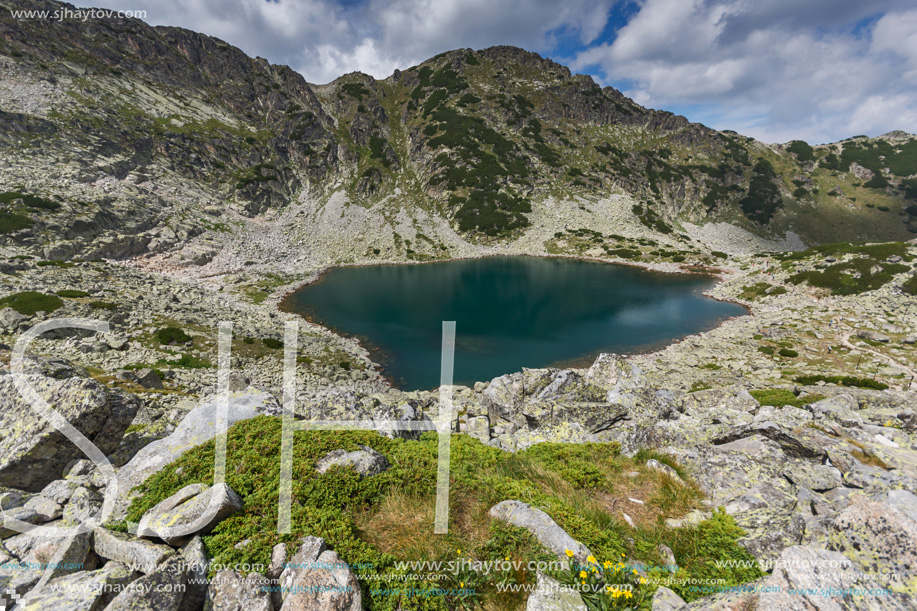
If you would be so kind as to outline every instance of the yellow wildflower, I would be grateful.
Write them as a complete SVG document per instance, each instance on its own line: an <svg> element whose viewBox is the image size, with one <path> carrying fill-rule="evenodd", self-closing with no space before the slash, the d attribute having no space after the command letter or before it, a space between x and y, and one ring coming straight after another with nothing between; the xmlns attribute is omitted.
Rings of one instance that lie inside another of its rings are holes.
<svg viewBox="0 0 917 611"><path fill-rule="evenodd" d="M584 571L580 571L579 576L581 579L585 579L587 577L587 573Z"/></svg>
<svg viewBox="0 0 917 611"><path fill-rule="evenodd" d="M574 556L574 552L568 549L566 549L565 552L566 555L571 558Z"/></svg>
<svg viewBox="0 0 917 611"><path fill-rule="evenodd" d="M587 557L587 562L592 563L594 563L593 564L597 562L594 556L591 555Z"/></svg>

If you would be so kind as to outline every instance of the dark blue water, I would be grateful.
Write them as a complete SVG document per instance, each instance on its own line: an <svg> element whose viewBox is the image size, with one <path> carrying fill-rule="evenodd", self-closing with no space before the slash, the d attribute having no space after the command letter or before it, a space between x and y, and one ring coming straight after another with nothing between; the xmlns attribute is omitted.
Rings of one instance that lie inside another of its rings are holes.
<svg viewBox="0 0 917 611"><path fill-rule="evenodd" d="M527 367L532 368L575 362L584 367L601 352L633 353L714 327L723 319L747 313L741 306L704 297L701 293L713 284L710 278L692 275L655 273L632 267L569 259L525 257L493 257L437 263L334 268L325 273L319 281L297 290L287 301L287 308L335 330L359 338L383 367L384 373L402 389L431 389L439 386L442 320L456 320L455 383L468 385Z"/></svg>

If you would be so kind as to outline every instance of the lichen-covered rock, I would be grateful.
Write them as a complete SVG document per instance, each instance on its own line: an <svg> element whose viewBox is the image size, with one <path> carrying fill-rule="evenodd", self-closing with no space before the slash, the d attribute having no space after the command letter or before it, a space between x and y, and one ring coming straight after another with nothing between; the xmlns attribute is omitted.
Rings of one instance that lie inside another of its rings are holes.
<svg viewBox="0 0 917 611"><path fill-rule="evenodd" d="M102 611L120 590L132 582L139 575L120 563L109 562L100 569L89 571L81 571L58 577L50 581L46 587L30 592L16 608L22 611Z"/></svg>
<svg viewBox="0 0 917 611"><path fill-rule="evenodd" d="M841 552L850 558L866 571L877 573L898 573L903 579L899 582L889 582L888 587L896 591L917 595L917 574L912 570L917 564L917 523L912 514L917 503L917 496L905 491L896 491L895 493L882 495L878 501L861 496L852 499L850 505L835 518L828 540L828 548Z"/></svg>
<svg viewBox="0 0 917 611"><path fill-rule="evenodd" d="M0 413L0 486L7 486L37 492L53 481L59 479L65 467L71 460L85 457L82 451L38 413L20 394L11 376L0 376L0 403L5 407ZM136 397L109 389L92 379L70 378L59 380L39 375L27 375L24 379L73 426L105 454L114 451L141 404Z"/></svg>
<svg viewBox="0 0 917 611"><path fill-rule="evenodd" d="M315 469L319 474L323 474L333 467L353 468L361 477L376 475L385 471L391 466L387 459L381 454L369 446L361 445L359 450L349 452L342 450L334 450L330 452L316 462Z"/></svg>
<svg viewBox="0 0 917 611"><path fill-rule="evenodd" d="M830 466L810 463L805 461L792 461L787 464L783 472L786 478L796 485L805 488L818 492L828 491L842 485L843 479L840 469Z"/></svg>
<svg viewBox="0 0 917 611"><path fill-rule="evenodd" d="M810 431L800 431L792 430L770 421L763 421L737 427L716 438L712 442L716 445L724 444L753 435L760 435L778 443L786 454L793 457L813 459L821 459L825 457L825 441L819 438L822 437Z"/></svg>
<svg viewBox="0 0 917 611"><path fill-rule="evenodd" d="M269 582L264 576L254 572L245 577L236 571L224 569L216 573L210 583L204 608L207 611L274 611L269 592L264 586Z"/></svg>
<svg viewBox="0 0 917 611"><path fill-rule="evenodd" d="M81 524L85 523L90 519L99 516L102 505L103 499L102 495L88 488L82 487L78 487L73 494L65 506L63 513L63 520L69 524Z"/></svg>
<svg viewBox="0 0 917 611"><path fill-rule="evenodd" d="M183 601L190 571L184 561L179 556L174 556L158 567L151 573L142 577L131 583L131 587L119 593L104 610L106 611L181 611Z"/></svg>
<svg viewBox="0 0 917 611"><path fill-rule="evenodd" d="M200 536L193 536L180 550L180 555L188 568L189 576L187 588L182 602L181 611L200 611L203 607L207 597L208 587L207 577L210 565L205 546Z"/></svg>
<svg viewBox="0 0 917 611"><path fill-rule="evenodd" d="M529 596L526 603L526 611L586 611L587 608L580 594L571 588L565 588L557 581L538 571L537 576L537 587Z"/></svg>
<svg viewBox="0 0 917 611"><path fill-rule="evenodd" d="M186 542L191 535L209 533L223 520L242 509L243 503L238 494L224 482L210 487L200 484L192 484L181 489L146 512L141 519L137 529L138 536L158 537L170 545L179 546Z"/></svg>
<svg viewBox="0 0 917 611"><path fill-rule="evenodd" d="M362 611L362 596L358 580L348 565L333 551L327 550L322 539L314 537L305 537L281 574L282 600L281 611L310 611L320 609L330 611Z"/></svg>
<svg viewBox="0 0 917 611"><path fill-rule="evenodd" d="M204 402L187 414L173 433L144 447L125 465L118 472L115 485L110 485L106 490L103 509L112 521L123 519L134 496L133 489L188 450L214 438L217 434L216 425L218 399L214 397ZM262 414L277 414L279 407L275 399L267 393L253 390L230 394L228 399L227 426L231 426L236 422L252 418Z"/></svg>
<svg viewBox="0 0 917 611"><path fill-rule="evenodd" d="M653 595L651 611L679 611L685 607L686 603L680 596L670 589L664 586L660 586Z"/></svg>
<svg viewBox="0 0 917 611"><path fill-rule="evenodd" d="M527 530L532 533L539 542L558 556L562 560L568 560L567 550L572 551L574 560L585 565L587 557L593 555L585 545L575 540L565 531L544 511L517 500L507 500L494 505L489 512L492 517Z"/></svg>
<svg viewBox="0 0 917 611"><path fill-rule="evenodd" d="M99 556L128 566L135 570L148 574L152 572L162 563L176 553L170 547L155 543L126 534L101 528L96 528L93 533L94 537L94 550Z"/></svg>

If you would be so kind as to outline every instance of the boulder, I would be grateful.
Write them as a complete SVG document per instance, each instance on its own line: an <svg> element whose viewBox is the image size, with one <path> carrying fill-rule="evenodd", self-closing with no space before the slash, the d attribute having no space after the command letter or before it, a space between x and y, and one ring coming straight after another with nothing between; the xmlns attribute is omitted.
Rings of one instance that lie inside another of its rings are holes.
<svg viewBox="0 0 917 611"><path fill-rule="evenodd" d="M180 549L180 555L189 570L189 576L187 588L182 602L181 611L200 611L204 606L207 596L209 586L207 579L210 563L203 541L199 536L194 536Z"/></svg>
<svg viewBox="0 0 917 611"><path fill-rule="evenodd" d="M187 450L207 442L216 436L217 399L212 397L188 413L173 433L144 447L125 465L118 472L115 485L111 485L106 489L104 509L111 521L123 519L134 496L133 489L177 458ZM252 418L265 413L276 414L280 409L275 399L269 394L253 389L245 392L229 394L227 415L228 427L236 422Z"/></svg>
<svg viewBox="0 0 917 611"><path fill-rule="evenodd" d="M815 611L839 611L850 608L866 609L883 608L882 606L850 607L840 601L851 601L852 597L839 595L831 596L824 595L824 591L830 589L837 591L855 586L858 572L851 562L839 553L808 546L794 546L783 551L776 562L772 573L764 582L758 598L758 608ZM885 597L865 597L880 599ZM870 587L883 587L875 584Z"/></svg>
<svg viewBox="0 0 917 611"><path fill-rule="evenodd" d="M163 389L164 387L161 379L157 372L149 368L146 368L138 370L134 377L135 382L146 389Z"/></svg>
<svg viewBox="0 0 917 611"><path fill-rule="evenodd" d="M859 408L857 399L851 395L846 393L842 393L831 397L826 398L811 404L806 405L806 409L812 413L816 421L825 418L829 418L846 427L859 427L864 422L857 412Z"/></svg>
<svg viewBox="0 0 917 611"><path fill-rule="evenodd" d="M39 517L41 522L47 522L59 519L63 514L63 509L62 505L39 494L31 498L24 504L24 508L35 511Z"/></svg>
<svg viewBox="0 0 917 611"><path fill-rule="evenodd" d="M63 515L63 519L69 524L82 524L99 515L102 506L103 498L99 493L84 487L78 487L64 508Z"/></svg>
<svg viewBox="0 0 917 611"><path fill-rule="evenodd" d="M865 570L881 573L896 573L902 576L902 581L889 582L888 588L899 591L917 592L917 574L912 570L917 564L917 525L913 514L917 512L917 496L901 490L879 496L880 500L871 500L862 496L852 498L849 506L836 516L828 537L828 548L844 554Z"/></svg>
<svg viewBox="0 0 917 611"><path fill-rule="evenodd" d="M583 544L575 540L567 533L544 511L517 500L507 500L494 505L489 512L492 517L527 530L533 534L538 541L564 561L568 560L567 550L572 551L574 560L581 564L585 564L588 557L594 554Z"/></svg>
<svg viewBox="0 0 917 611"><path fill-rule="evenodd" d="M0 485L36 492L58 479L71 460L85 457L82 451L38 413L20 394L13 382L12 376L0 376L0 405L5 406L0 412ZM92 379L70 378L59 380L39 375L26 375L25 379L37 393L103 453L110 453L116 448L139 408L140 402L136 397L109 389Z"/></svg>
<svg viewBox="0 0 917 611"><path fill-rule="evenodd" d="M484 443L490 442L490 424L488 416L475 416L469 418L464 424L461 430L466 434Z"/></svg>
<svg viewBox="0 0 917 611"><path fill-rule="evenodd" d="M660 586L653 595L651 611L678 611L684 608L686 603L680 596L670 589L664 586Z"/></svg>
<svg viewBox="0 0 917 611"><path fill-rule="evenodd" d="M587 611L587 608L580 594L572 588L564 588L559 582L538 571L537 576L537 588L529 595L526 605L526 611Z"/></svg>
<svg viewBox="0 0 917 611"><path fill-rule="evenodd" d="M174 556L161 565L153 572L138 579L132 583L131 587L119 593L105 609L105 611L181 611L189 574L188 568L181 558Z"/></svg>
<svg viewBox="0 0 917 611"><path fill-rule="evenodd" d="M30 592L16 608L21 611L100 611L106 608L117 592L125 587L136 578L136 574L127 567L115 562L109 562L100 569L91 571L82 571L58 577L50 581L46 587Z"/></svg>
<svg viewBox="0 0 917 611"><path fill-rule="evenodd" d="M175 553L170 547L155 543L126 534L101 528L96 528L93 533L94 537L94 550L96 554L103 558L114 561L146 574L154 572L158 566L174 555Z"/></svg>
<svg viewBox="0 0 917 611"><path fill-rule="evenodd" d="M204 607L205 611L274 611L269 592L264 589L268 581L264 576L257 573L251 573L246 577L233 570L220 570L211 580L207 593L207 599Z"/></svg>
<svg viewBox="0 0 917 611"><path fill-rule="evenodd" d="M783 472L784 476L795 485L817 492L822 492L830 490L842 485L843 479L841 471L835 467L831 466L814 464L804 461L792 461L786 465Z"/></svg>
<svg viewBox="0 0 917 611"><path fill-rule="evenodd" d="M806 431L790 430L776 423L769 421L762 421L733 428L712 440L714 445L724 444L754 435L759 435L767 438L779 444L787 456L812 459L821 459L825 457L825 443L816 434Z"/></svg>
<svg viewBox="0 0 917 611"><path fill-rule="evenodd" d="M875 342L884 343L889 342L889 337L886 335L875 331L867 330L862 330L855 335L859 338L864 339Z"/></svg>
<svg viewBox="0 0 917 611"><path fill-rule="evenodd" d="M362 607L362 597L359 583L349 566L333 551L327 550L323 539L313 537L304 537L298 550L286 565L280 577L281 592L283 601L280 611L310 611L320 609L324 611L360 611Z"/></svg>
<svg viewBox="0 0 917 611"><path fill-rule="evenodd" d="M241 510L243 506L242 500L236 492L224 482L210 487L200 484L192 484L183 488L158 504L144 514L140 521L137 531L139 536L157 537L174 546L182 545L190 535L209 533L224 519Z"/></svg>
<svg viewBox="0 0 917 611"><path fill-rule="evenodd" d="M323 474L333 467L353 468L361 477L376 475L389 469L391 465L384 456L369 446L361 445L359 450L349 452L342 450L335 450L330 452L316 462L315 469L319 474Z"/></svg>
<svg viewBox="0 0 917 611"><path fill-rule="evenodd" d="M15 507L4 511L3 515L4 519L14 519L31 524L40 524L47 521L34 510L23 507ZM4 522L0 522L0 538L6 538L18 534L20 531L4 526Z"/></svg>

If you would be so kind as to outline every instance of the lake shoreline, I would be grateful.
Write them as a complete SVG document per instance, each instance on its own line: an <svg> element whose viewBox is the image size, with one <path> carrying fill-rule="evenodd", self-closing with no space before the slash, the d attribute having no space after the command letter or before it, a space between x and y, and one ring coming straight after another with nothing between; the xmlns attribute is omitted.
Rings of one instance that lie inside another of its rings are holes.
<svg viewBox="0 0 917 611"><path fill-rule="evenodd" d="M609 264L641 269L651 273L709 278L714 283L698 293L715 301L739 305L745 310L744 314L723 316L713 325L701 331L652 343L621 353L629 357L652 355L691 338L702 336L734 320L754 316L754 311L750 304L741 300L715 294L716 289L732 274L738 271L720 267L698 266L664 263L611 260L595 257L561 254L535 254L489 253L467 256L423 261L397 260L391 261L331 264L314 271L307 280L292 288L286 287L281 296L271 299L278 311L299 317L309 323L356 344L369 355L378 372L391 387L401 390L400 385L387 374L383 348L374 344L369 338L346 332L319 320L316 315L295 310L291 302L292 296L305 287L320 283L332 269L446 263L499 257L510 258L523 257L539 259L560 259ZM601 351L595 355L552 361L543 368L562 368L587 369ZM474 381L488 383L490 379Z"/></svg>

